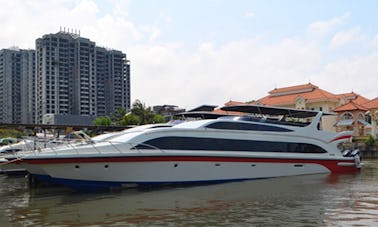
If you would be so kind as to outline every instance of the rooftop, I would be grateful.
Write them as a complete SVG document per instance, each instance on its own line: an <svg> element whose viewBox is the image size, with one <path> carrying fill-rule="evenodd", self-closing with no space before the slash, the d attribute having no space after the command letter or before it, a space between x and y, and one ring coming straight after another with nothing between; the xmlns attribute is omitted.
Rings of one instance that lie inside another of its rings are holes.
<svg viewBox="0 0 378 227"><path fill-rule="evenodd" d="M367 111L368 109L363 106L358 104L353 101L351 101L346 104L342 106L338 107L333 110L335 112L340 112L351 111L358 110Z"/></svg>
<svg viewBox="0 0 378 227"><path fill-rule="evenodd" d="M327 91L323 90L316 86L310 83L301 85L294 86L281 88L277 88L269 92L269 95L258 100L256 102L265 105L287 105L294 104L297 98L297 97L301 97L306 100L306 102L328 101L339 102L337 96Z"/></svg>

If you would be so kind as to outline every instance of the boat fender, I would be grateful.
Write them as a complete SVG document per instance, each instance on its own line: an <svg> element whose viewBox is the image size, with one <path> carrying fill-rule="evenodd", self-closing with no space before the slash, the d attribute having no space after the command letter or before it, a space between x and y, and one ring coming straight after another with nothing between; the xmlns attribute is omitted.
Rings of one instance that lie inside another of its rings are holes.
<svg viewBox="0 0 378 227"><path fill-rule="evenodd" d="M353 156L354 156L358 155L359 157L360 153L359 149L354 149L356 150L352 150L354 151L350 154Z"/></svg>
<svg viewBox="0 0 378 227"><path fill-rule="evenodd" d="M343 156L346 157L350 157L351 153L351 150L346 150L343 152Z"/></svg>
<svg viewBox="0 0 378 227"><path fill-rule="evenodd" d="M354 159L358 158L358 163L360 166L361 159L362 161L360 150L358 149L356 149L350 154L354 157L356 158Z"/></svg>
<svg viewBox="0 0 378 227"><path fill-rule="evenodd" d="M361 166L361 159L359 155L358 154L354 156L355 162L355 166L358 168L362 167Z"/></svg>

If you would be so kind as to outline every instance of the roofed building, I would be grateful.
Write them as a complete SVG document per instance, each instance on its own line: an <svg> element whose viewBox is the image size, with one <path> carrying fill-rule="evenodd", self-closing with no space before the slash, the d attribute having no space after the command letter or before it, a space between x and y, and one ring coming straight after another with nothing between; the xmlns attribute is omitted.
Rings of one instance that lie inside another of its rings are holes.
<svg viewBox="0 0 378 227"><path fill-rule="evenodd" d="M310 83L307 84L294 86L281 88L276 88L268 93L270 94L256 101L257 104L261 104L265 105L276 106L291 108L313 110L318 110L326 112L332 112L333 109L339 105L340 101L337 96L327 91L323 90L316 86Z"/></svg>
<svg viewBox="0 0 378 227"><path fill-rule="evenodd" d="M323 117L322 124L322 129L333 131L352 130L356 136L363 135L370 133L374 136L376 136L376 128L378 109L378 98L370 100L354 92L339 94L334 94L328 91L326 91L313 84L309 83L300 85L278 88L269 91L267 96L257 100L253 104L273 106L309 110L314 110L332 113L333 111L338 115ZM225 105L237 105L241 102L229 101ZM370 120L366 120L366 114L369 113Z"/></svg>
<svg viewBox="0 0 378 227"><path fill-rule="evenodd" d="M354 136L361 136L365 134L364 131L364 127L368 125L369 125L369 123L365 121L365 113L369 110L363 106L358 104L353 101L351 101L346 104L342 106L338 107L334 109L334 112L338 113L337 119L337 123L335 124L336 130L337 132L344 131L354 131Z"/></svg>
<svg viewBox="0 0 378 227"><path fill-rule="evenodd" d="M270 94L256 101L256 104L260 104L265 105L282 107L299 109L308 110L316 110L326 112L332 112L334 108L340 105L340 99L334 94L327 91L321 89L317 86L310 83L307 84L288 87L276 88L268 93ZM336 116L326 116L322 121L322 125L323 129L328 130L334 131L333 125L336 120Z"/></svg>

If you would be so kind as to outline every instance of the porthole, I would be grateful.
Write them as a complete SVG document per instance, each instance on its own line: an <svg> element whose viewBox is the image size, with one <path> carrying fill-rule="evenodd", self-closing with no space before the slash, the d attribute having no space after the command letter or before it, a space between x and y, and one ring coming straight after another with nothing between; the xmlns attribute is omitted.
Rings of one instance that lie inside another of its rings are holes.
<svg viewBox="0 0 378 227"><path fill-rule="evenodd" d="M109 167L109 165L107 164L103 166L105 167L103 168L108 169Z"/></svg>
<svg viewBox="0 0 378 227"><path fill-rule="evenodd" d="M179 166L178 165L176 162L174 165L175 168Z"/></svg>
<svg viewBox="0 0 378 227"><path fill-rule="evenodd" d="M294 167L304 167L304 165L300 164L295 164Z"/></svg>
<svg viewBox="0 0 378 227"><path fill-rule="evenodd" d="M78 169L81 167L79 165L75 165L75 168Z"/></svg>

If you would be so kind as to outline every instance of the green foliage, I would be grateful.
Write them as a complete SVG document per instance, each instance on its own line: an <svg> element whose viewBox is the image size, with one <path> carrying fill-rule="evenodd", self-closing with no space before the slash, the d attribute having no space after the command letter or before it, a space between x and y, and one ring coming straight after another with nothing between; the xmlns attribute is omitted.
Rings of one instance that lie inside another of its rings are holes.
<svg viewBox="0 0 378 227"><path fill-rule="evenodd" d="M139 100L137 100L133 103L132 107L131 112L123 116L122 120L120 122L121 125L140 125L156 123L162 123L166 122L164 117L160 115L155 114L152 110L151 107L148 107L143 103Z"/></svg>
<svg viewBox="0 0 378 227"><path fill-rule="evenodd" d="M20 138L24 136L26 136L26 132L25 134L24 132L13 129L0 129L0 138L9 137L16 138Z"/></svg>
<svg viewBox="0 0 378 227"><path fill-rule="evenodd" d="M365 144L369 146L373 146L375 144L375 140L373 136L371 135L369 135L365 142Z"/></svg>
<svg viewBox="0 0 378 227"><path fill-rule="evenodd" d="M122 108L117 109L117 111L115 111L112 115L111 119L113 123L114 124L116 125L120 125L122 120L123 120L123 118L127 113L125 108L121 107Z"/></svg>
<svg viewBox="0 0 378 227"><path fill-rule="evenodd" d="M97 126L108 126L112 125L112 121L110 117L106 116L102 116L95 118L93 122L94 125Z"/></svg>
<svg viewBox="0 0 378 227"><path fill-rule="evenodd" d="M151 108L152 107L146 107L146 105L139 100L137 100L133 103L131 111L134 115L138 116L140 121L139 124L139 125L150 124L148 123L153 123L153 120L154 114Z"/></svg>
<svg viewBox="0 0 378 227"><path fill-rule="evenodd" d="M121 125L139 125L140 123L140 118L136 115L130 112L129 114L124 115L124 116L120 122Z"/></svg>
<svg viewBox="0 0 378 227"><path fill-rule="evenodd" d="M153 123L165 123L166 121L165 117L161 115L157 114L155 114L155 116L153 118Z"/></svg>

